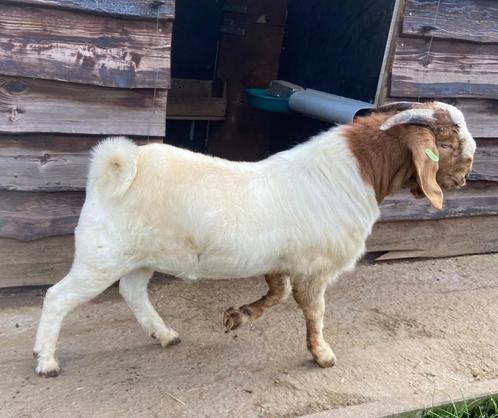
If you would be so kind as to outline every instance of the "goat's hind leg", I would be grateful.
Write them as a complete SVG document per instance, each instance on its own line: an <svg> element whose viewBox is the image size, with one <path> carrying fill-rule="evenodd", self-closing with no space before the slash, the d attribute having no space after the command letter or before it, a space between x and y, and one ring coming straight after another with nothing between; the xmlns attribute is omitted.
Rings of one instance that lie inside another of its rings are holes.
<svg viewBox="0 0 498 418"><path fill-rule="evenodd" d="M165 325L163 321L152 305L148 297L147 285L154 271L147 269L137 269L121 278L119 286L120 293L123 297L134 314L139 323L148 334L159 341L163 347L178 344L180 340L177 332Z"/></svg>
<svg viewBox="0 0 498 418"><path fill-rule="evenodd" d="M42 314L36 335L36 339L33 354L37 361L36 373L42 377L56 377L60 371L60 366L55 357L56 346L62 322L65 316L78 305L90 300L102 292L119 278L119 276L100 273L90 269L86 269L73 265L70 272L60 282L48 289L44 299Z"/></svg>
<svg viewBox="0 0 498 418"><path fill-rule="evenodd" d="M258 300L249 304L244 305L236 309L232 307L225 311L223 321L225 327L227 331L234 330L247 323L255 320L261 316L265 310L279 303L287 298L291 291L290 281L288 276L280 275L269 275L265 276L268 287L268 293Z"/></svg>

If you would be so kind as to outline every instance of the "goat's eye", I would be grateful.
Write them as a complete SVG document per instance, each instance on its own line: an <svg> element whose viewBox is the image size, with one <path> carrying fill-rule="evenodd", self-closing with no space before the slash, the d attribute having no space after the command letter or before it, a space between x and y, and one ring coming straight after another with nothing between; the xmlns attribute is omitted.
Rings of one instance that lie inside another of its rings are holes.
<svg viewBox="0 0 498 418"><path fill-rule="evenodd" d="M440 147L444 149L448 149L451 148L451 145L446 143L442 143L441 145L440 143Z"/></svg>

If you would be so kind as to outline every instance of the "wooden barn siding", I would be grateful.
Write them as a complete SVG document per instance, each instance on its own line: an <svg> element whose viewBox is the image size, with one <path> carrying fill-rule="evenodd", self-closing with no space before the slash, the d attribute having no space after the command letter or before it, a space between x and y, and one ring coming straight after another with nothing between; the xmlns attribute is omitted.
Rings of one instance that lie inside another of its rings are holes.
<svg viewBox="0 0 498 418"><path fill-rule="evenodd" d="M168 21L155 22L151 21L121 19L110 16L93 15L43 7L28 7L20 5L1 4L0 42L0 74L47 79L122 88L169 88L169 68L172 22Z"/></svg>
<svg viewBox="0 0 498 418"><path fill-rule="evenodd" d="M159 90L154 93L153 89L120 89L69 83L4 76L0 76L0 133L72 133L102 135L126 135L165 136L165 125L167 90Z"/></svg>
<svg viewBox="0 0 498 418"><path fill-rule="evenodd" d="M433 37L439 39L467 40L469 41L498 43L498 2L494 0L441 0L438 8L438 2L431 0L409 0L407 2L401 31L403 35Z"/></svg>
<svg viewBox="0 0 498 418"><path fill-rule="evenodd" d="M107 135L125 135L133 137L137 143L162 142L165 132L167 90L170 85L170 55L172 20L174 13L174 0L168 0L157 10L152 1L130 0L96 2L92 0L28 0L0 2L0 239L14 238L25 242L73 232L83 202L90 148Z"/></svg>
<svg viewBox="0 0 498 418"><path fill-rule="evenodd" d="M74 239L73 235L64 235L25 242L13 239L0 238L0 288L24 286L50 285L55 283L64 277L69 270L73 260L74 252Z"/></svg>
<svg viewBox="0 0 498 418"><path fill-rule="evenodd" d="M398 39L392 71L392 76L390 94L394 97L402 97L479 98L498 99L498 44L478 43L463 41L433 39L432 44L428 38L410 38L402 37ZM430 44L430 52L427 53Z"/></svg>
<svg viewBox="0 0 498 418"><path fill-rule="evenodd" d="M109 15L130 18L169 20L173 19L175 15L175 0L163 0L164 5L152 0L3 0L3 3L8 3L51 7L63 9Z"/></svg>
<svg viewBox="0 0 498 418"><path fill-rule="evenodd" d="M388 260L404 258L414 258L425 257L432 258L495 252L498 250L498 216L475 216L473 217L466 217L430 220L412 221L380 222L374 226L372 234L367 241L367 248L369 252L386 252L376 260Z"/></svg>
<svg viewBox="0 0 498 418"><path fill-rule="evenodd" d="M85 188L91 149L101 140L101 136L68 135L54 134L55 135L31 134L24 135L2 134L0 138L0 185L0 190L33 191L43 191L47 192L60 191L83 191ZM155 142L162 142L162 138L139 138L134 141L140 145Z"/></svg>
<svg viewBox="0 0 498 418"><path fill-rule="evenodd" d="M440 98L459 107L465 114L470 130L476 138L498 138L498 53L498 3L494 0L442 0L437 10L437 0L398 0L402 11L399 21L395 22L394 36L386 52L386 59L390 58L393 62L387 63L384 84L379 88L378 103L389 100L389 96L396 99L405 98L416 100L419 96L423 98ZM428 45L431 44L431 54L427 56Z"/></svg>
<svg viewBox="0 0 498 418"><path fill-rule="evenodd" d="M84 192L56 192L52 193L30 192L0 191L0 238L13 238L26 241L52 236L67 234L73 234L85 196Z"/></svg>

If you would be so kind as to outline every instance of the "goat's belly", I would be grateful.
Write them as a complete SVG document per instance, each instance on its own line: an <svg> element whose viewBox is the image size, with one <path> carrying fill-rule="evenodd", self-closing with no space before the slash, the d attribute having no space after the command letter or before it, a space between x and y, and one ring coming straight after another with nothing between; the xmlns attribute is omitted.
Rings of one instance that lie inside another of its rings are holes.
<svg viewBox="0 0 498 418"><path fill-rule="evenodd" d="M155 263L152 267L157 271L190 280L195 280L203 278L216 279L243 278L255 276L268 273L272 270L271 266L257 263L249 265L243 262L237 263L235 260L213 259L200 262L171 263L169 260L164 262Z"/></svg>
<svg viewBox="0 0 498 418"><path fill-rule="evenodd" d="M275 266L275 260L268 256L252 257L242 256L229 252L205 254L200 254L189 251L185 251L172 256L168 256L157 259L152 263L151 267L158 271L190 280L194 280L202 278L220 279L233 278L244 278L268 273L274 270Z"/></svg>

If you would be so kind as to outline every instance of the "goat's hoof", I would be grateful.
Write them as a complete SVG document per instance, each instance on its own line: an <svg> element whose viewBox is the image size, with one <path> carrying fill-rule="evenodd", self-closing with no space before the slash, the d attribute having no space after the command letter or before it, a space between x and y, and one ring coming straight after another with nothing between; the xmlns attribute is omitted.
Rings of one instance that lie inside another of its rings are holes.
<svg viewBox="0 0 498 418"><path fill-rule="evenodd" d="M60 368L59 370L55 369L57 370L52 370L44 372L37 372L37 374L38 376L43 378L56 377L59 375L60 371Z"/></svg>
<svg viewBox="0 0 498 418"><path fill-rule="evenodd" d="M158 340L163 348L164 348L179 344L181 340L176 332L168 332L158 337L155 333L152 333L151 336L154 339Z"/></svg>
<svg viewBox="0 0 498 418"><path fill-rule="evenodd" d="M168 347L176 345L180 343L181 341L182 340L178 337L175 337L172 339L164 345L162 346L164 347Z"/></svg>
<svg viewBox="0 0 498 418"><path fill-rule="evenodd" d="M56 377L60 374L61 369L58 363L55 359L50 359L52 360L43 361L39 361L39 362L36 368L36 374L40 377L46 378L51 377Z"/></svg>
<svg viewBox="0 0 498 418"><path fill-rule="evenodd" d="M322 368L329 368L334 366L336 362L335 358L333 359L324 360L320 359L315 359L315 362Z"/></svg>
<svg viewBox="0 0 498 418"><path fill-rule="evenodd" d="M250 321L251 317L251 310L246 304L238 309L231 307L226 310L224 314L223 323L226 329L226 332L237 329L246 323Z"/></svg>
<svg viewBox="0 0 498 418"><path fill-rule="evenodd" d="M329 368L335 365L336 363L336 357L334 353L330 347L325 347L318 349L313 352L313 357L316 363L322 368Z"/></svg>

